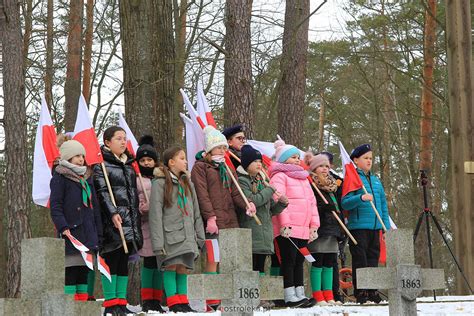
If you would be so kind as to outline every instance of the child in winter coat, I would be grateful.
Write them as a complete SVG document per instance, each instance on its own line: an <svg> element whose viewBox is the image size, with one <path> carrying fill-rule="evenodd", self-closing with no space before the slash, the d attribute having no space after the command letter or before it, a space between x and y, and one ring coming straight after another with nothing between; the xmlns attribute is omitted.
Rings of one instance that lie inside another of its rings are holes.
<svg viewBox="0 0 474 316"><path fill-rule="evenodd" d="M312 172L312 176L314 183L321 193L324 198L324 200L313 187L314 194L316 198L320 220L320 226L318 230L319 238L307 245L316 260L312 265L310 274L313 297L320 306L336 304L333 294L333 265L337 263L338 245L338 239L343 238L343 232L337 220L334 215L340 216L341 212L340 201L340 196L335 178L333 178L329 172L330 168L330 163L328 158L325 154L321 154L314 156L309 151L305 156L305 162L309 167Z"/></svg>
<svg viewBox="0 0 474 316"><path fill-rule="evenodd" d="M240 212L239 217L239 223L241 228L250 228L252 231L253 270L258 271L264 276L264 266L267 255L274 254L272 217L282 212L288 206L288 200L285 195L280 195L277 203L272 199L276 189L273 186L267 185L259 172L262 170L262 154L249 145L244 145L241 150L241 164L237 169L239 183L246 197L255 204L257 210L256 214L263 225L257 225L253 217L248 216L245 212Z"/></svg>
<svg viewBox="0 0 474 316"><path fill-rule="evenodd" d="M171 147L163 153L163 167L155 168L150 205L149 217L151 240L153 251L158 257L159 264L164 268L163 277L165 293L167 297L167 305L172 312L196 312L190 307L187 295L187 275L194 267L194 262L199 255L199 249L203 247L205 238L204 230L194 185L189 180L185 151L179 147Z"/></svg>
<svg viewBox="0 0 474 316"><path fill-rule="evenodd" d="M101 249L101 254L109 267L112 281L102 276L103 291L105 300L103 304L105 308L104 315L108 313L122 315L128 312L126 299L128 280L128 261L129 255L137 252L142 246L142 238L140 214L135 172L132 165L134 159L128 152L126 148L127 139L125 131L121 127L113 126L105 130L103 136L104 144L101 148L105 167L112 191L113 197L110 196L103 169L100 164L94 167L94 182L101 208L102 214L103 233L104 237ZM122 229L129 253L125 254L119 230Z"/></svg>
<svg viewBox="0 0 474 316"><path fill-rule="evenodd" d="M234 204L241 209L247 209L245 202L235 186L227 172L225 164L225 153L228 148L227 140L224 135L211 126L207 126L204 130L205 144L205 152L201 153L203 157L196 162L192 170L192 181L195 186L202 217L205 223L206 238L211 239L216 239L218 235L219 229L230 228L238 228L239 226L235 209ZM207 262L205 273L210 274L217 274L217 263ZM219 300L208 300L207 304L209 308L216 308L219 304ZM247 211L252 212L256 211L254 203L250 203L251 205Z"/></svg>
<svg viewBox="0 0 474 316"><path fill-rule="evenodd" d="M319 226L319 217L315 198L307 178L309 174L300 165L300 151L292 145L287 145L280 139L275 142L275 149L274 162L270 169L271 184L282 194L286 195L289 201L288 207L280 214L273 218L274 231L281 255L281 273L284 279L284 299L287 306L292 307L308 307L315 304L304 295L303 268L304 256L297 250L318 238L317 230Z"/></svg>
<svg viewBox="0 0 474 316"><path fill-rule="evenodd" d="M50 198L50 208L52 220L60 237L65 238L65 294L74 295L74 300L83 301L88 300L87 285L88 269L80 253L65 236L72 236L81 242L93 252L98 250L102 231L102 227L98 205L92 180L92 172L85 163L85 150L81 143L75 140L70 140L63 143L60 148L61 157L50 182L51 193Z"/></svg>
<svg viewBox="0 0 474 316"><path fill-rule="evenodd" d="M162 272L158 269L156 257L153 252L150 235L150 230L148 214L149 212L149 203L154 169L158 162L158 154L154 146L153 136L145 135L139 141L139 148L137 149L136 158L141 176L137 177L137 188L139 200L139 211L141 215L141 226L143 237L143 247L137 252L143 259L143 265L141 269L141 288L142 310L146 312L151 310L163 313L164 311L160 304L163 292L162 283Z"/></svg>
<svg viewBox="0 0 474 316"><path fill-rule="evenodd" d="M354 288L354 294L358 303L362 304L368 301L379 303L381 300L377 290L358 290L356 278L357 269L367 267L377 267L380 253L380 246L379 233L382 228L382 226L378 220L375 213L370 204L372 200L387 229L390 229L388 210L384 189L382 183L376 176L371 173L372 163L372 151L369 144L364 144L354 149L350 156L356 165L359 176L368 193L366 193L361 189L347 193L342 199L342 205L343 209L349 211L348 229L357 241L357 246L349 240L349 247L352 257L352 277Z"/></svg>

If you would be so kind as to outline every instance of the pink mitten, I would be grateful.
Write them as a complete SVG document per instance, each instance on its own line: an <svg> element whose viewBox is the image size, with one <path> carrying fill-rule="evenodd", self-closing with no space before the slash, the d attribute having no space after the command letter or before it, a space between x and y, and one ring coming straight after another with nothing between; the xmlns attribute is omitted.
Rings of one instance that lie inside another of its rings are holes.
<svg viewBox="0 0 474 316"><path fill-rule="evenodd" d="M218 227L216 221L216 216L212 216L214 217L211 217L207 220L206 231L207 232L211 234L217 234L218 232Z"/></svg>
<svg viewBox="0 0 474 316"><path fill-rule="evenodd" d="M249 204L246 209L246 214L251 217L255 215L256 213L256 207L254 203L253 202L249 202Z"/></svg>

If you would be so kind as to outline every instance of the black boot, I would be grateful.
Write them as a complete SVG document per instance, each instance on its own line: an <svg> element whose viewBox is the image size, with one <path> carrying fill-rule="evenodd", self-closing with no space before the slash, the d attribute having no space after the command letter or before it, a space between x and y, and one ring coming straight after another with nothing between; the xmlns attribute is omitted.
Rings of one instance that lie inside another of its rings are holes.
<svg viewBox="0 0 474 316"><path fill-rule="evenodd" d="M368 292L365 290L356 290L356 295L355 293L356 301L359 304L365 304L367 302L368 298Z"/></svg>
<svg viewBox="0 0 474 316"><path fill-rule="evenodd" d="M376 303L374 304L379 304L382 300L382 299L379 294L377 290L369 290L368 293L368 298L367 300Z"/></svg>
<svg viewBox="0 0 474 316"><path fill-rule="evenodd" d="M177 313L178 312L188 312L186 307L184 306L187 304L176 304L174 305L170 307L169 306L169 311Z"/></svg>

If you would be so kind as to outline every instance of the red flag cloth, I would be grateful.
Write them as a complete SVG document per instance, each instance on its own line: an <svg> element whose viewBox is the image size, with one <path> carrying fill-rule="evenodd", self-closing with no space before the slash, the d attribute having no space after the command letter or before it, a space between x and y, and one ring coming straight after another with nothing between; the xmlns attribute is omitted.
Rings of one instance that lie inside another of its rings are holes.
<svg viewBox="0 0 474 316"><path fill-rule="evenodd" d="M81 94L79 101L77 114L74 131L74 135L73 139L79 141L83 145L86 150L86 156L85 158L88 165L91 165L103 162L103 158L94 128L92 125L89 114L89 112L84 98Z"/></svg>
<svg viewBox="0 0 474 316"><path fill-rule="evenodd" d="M133 157L136 157L136 153L138 149L139 146L137 141L134 135L131 131L129 127L122 114L119 111L119 127L120 127L124 129L126 133L127 143L127 147L128 151L132 154ZM141 173L137 161L132 162L132 167L134 168L135 172L137 175Z"/></svg>
<svg viewBox="0 0 474 316"><path fill-rule="evenodd" d="M110 269L103 258L98 253L97 256L98 269L111 283L111 278Z"/></svg>
<svg viewBox="0 0 474 316"><path fill-rule="evenodd" d="M314 262L315 260L316 259L312 256L307 247L301 247L303 248L299 248L300 253L303 255L308 262Z"/></svg>
<svg viewBox="0 0 474 316"><path fill-rule="evenodd" d="M340 148L342 164L344 172L344 179L342 189L342 196L345 196L347 193L361 189L363 186L362 182L353 163L341 142L339 142L339 148Z"/></svg>
<svg viewBox="0 0 474 316"><path fill-rule="evenodd" d="M56 134L45 99L42 97L42 102L41 109L36 136L34 151L33 170L33 174L32 197L35 204L48 207L50 194L50 188L51 172L54 161L60 156L56 143Z"/></svg>
<svg viewBox="0 0 474 316"><path fill-rule="evenodd" d="M217 239L207 239L206 238L205 243L207 254L207 258L209 262L219 262L220 260L220 253Z"/></svg>
<svg viewBox="0 0 474 316"><path fill-rule="evenodd" d="M379 264L385 265L386 263L386 246L384 234L383 233L381 229L379 232L380 246Z"/></svg>
<svg viewBox="0 0 474 316"><path fill-rule="evenodd" d="M228 151L226 151L224 156L225 158L225 162L228 167L234 171L236 171L236 169L232 162L231 158L230 160L230 155Z"/></svg>

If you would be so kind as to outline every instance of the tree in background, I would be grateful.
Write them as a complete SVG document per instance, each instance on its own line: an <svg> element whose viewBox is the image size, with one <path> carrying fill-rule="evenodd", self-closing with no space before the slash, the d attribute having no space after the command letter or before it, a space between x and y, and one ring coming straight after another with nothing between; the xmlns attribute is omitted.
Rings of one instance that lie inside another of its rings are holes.
<svg viewBox="0 0 474 316"><path fill-rule="evenodd" d="M6 297L19 297L21 274L20 268L21 254L20 244L22 239L32 237L28 219L28 211L31 202L28 188L27 147L27 135L25 99L24 68L23 44L20 19L20 8L16 0L4 0L0 5L0 37L2 49L4 104L4 117L6 173L6 195L5 216L7 220L7 248Z"/></svg>
<svg viewBox="0 0 474 316"><path fill-rule="evenodd" d="M69 8L68 46L67 53L67 66L66 79L64 88L65 102L65 107L64 126L66 131L73 131L76 119L78 103L81 92L81 76L82 54L82 35L83 13L83 0L71 0Z"/></svg>
<svg viewBox="0 0 474 316"><path fill-rule="evenodd" d="M309 0L286 0L285 19L280 66L281 77L281 81L278 87L278 132L283 139L288 143L297 146L302 146L302 137L304 130L304 112L307 64L308 44L308 34L310 6Z"/></svg>
<svg viewBox="0 0 474 316"><path fill-rule="evenodd" d="M246 136L253 139L254 115L252 77L251 50L251 30L250 26L251 22L252 0L238 1L240 0L226 0L225 21L226 28L225 41L225 51L226 55L224 67L224 124L226 127L234 125L238 123L244 124Z"/></svg>

